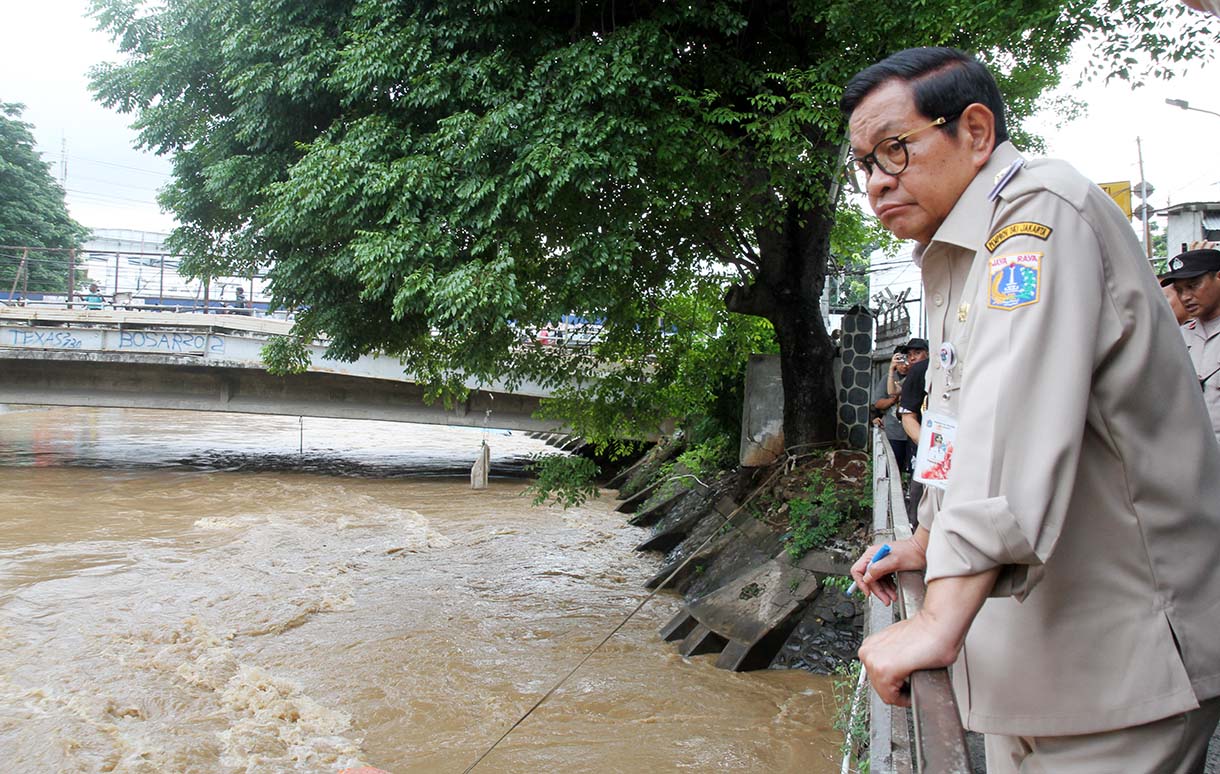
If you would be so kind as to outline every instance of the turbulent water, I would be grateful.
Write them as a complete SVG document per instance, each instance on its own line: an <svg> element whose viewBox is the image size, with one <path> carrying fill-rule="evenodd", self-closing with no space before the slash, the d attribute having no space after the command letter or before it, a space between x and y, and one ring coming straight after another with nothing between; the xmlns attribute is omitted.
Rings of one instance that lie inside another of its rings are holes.
<svg viewBox="0 0 1220 774"><path fill-rule="evenodd" d="M27 772L335 772L347 766L372 765L394 772L462 772L606 635L646 594L640 583L656 571L657 559L631 550L647 533L624 524L608 496L576 510L530 507L521 478L495 478L488 490L473 492L465 475L485 437L492 450L493 474L517 471L544 445L518 435L390 423L98 409L18 409L0 413L0 758L9 770ZM730 673L713 668L710 656L684 660L655 633L679 603L666 595L651 602L474 770L491 772L838 771L830 681L801 672Z"/></svg>

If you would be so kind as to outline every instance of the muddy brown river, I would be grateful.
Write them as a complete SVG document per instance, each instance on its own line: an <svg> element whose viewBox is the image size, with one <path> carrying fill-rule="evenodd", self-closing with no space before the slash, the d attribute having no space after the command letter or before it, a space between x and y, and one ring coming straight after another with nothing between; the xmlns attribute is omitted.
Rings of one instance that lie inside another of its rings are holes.
<svg viewBox="0 0 1220 774"><path fill-rule="evenodd" d="M626 525L609 496L572 510L531 506L521 478L496 477L487 491L471 491L466 473L484 437L491 447L493 473L516 470L544 445L520 435L391 423L130 410L0 407L0 757L7 770L25 772L333 772L368 764L394 772L462 772L647 595L641 585L658 567L658 558L631 550L647 533ZM713 668L711 656L683 659L655 633L678 607L675 596L657 597L474 770L478 772L660 772L673 771L838 772L830 680L801 672L730 673Z"/></svg>

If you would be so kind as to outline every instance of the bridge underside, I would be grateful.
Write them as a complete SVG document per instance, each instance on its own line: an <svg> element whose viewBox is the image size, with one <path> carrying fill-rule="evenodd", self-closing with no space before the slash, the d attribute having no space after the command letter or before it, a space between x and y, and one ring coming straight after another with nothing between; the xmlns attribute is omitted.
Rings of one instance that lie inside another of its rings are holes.
<svg viewBox="0 0 1220 774"><path fill-rule="evenodd" d="M473 390L465 403L447 411L443 405L425 403L423 387L409 382L373 379L321 372L276 377L261 369L185 363L177 357L141 357L139 363L90 354L7 351L0 354L0 403L211 411L376 420L545 432L564 432L561 423L532 418L539 405L539 397Z"/></svg>

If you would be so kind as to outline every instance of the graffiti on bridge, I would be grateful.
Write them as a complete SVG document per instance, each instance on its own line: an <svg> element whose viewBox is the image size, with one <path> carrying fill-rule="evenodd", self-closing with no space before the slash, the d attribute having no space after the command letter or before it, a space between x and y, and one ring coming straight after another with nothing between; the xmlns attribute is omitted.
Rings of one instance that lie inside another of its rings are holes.
<svg viewBox="0 0 1220 774"><path fill-rule="evenodd" d="M119 349L176 354L209 353L222 354L225 350L225 343L223 338L202 333L126 331L120 331Z"/></svg>
<svg viewBox="0 0 1220 774"><path fill-rule="evenodd" d="M9 329L10 338L9 345L20 347L36 347L66 349L82 349L83 342L67 331L16 330Z"/></svg>

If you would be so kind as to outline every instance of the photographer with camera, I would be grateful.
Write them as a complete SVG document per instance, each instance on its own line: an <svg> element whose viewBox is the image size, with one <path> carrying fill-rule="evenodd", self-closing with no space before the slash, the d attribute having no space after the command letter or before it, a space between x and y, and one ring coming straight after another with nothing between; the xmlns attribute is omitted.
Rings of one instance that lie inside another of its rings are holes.
<svg viewBox="0 0 1220 774"><path fill-rule="evenodd" d="M921 339L912 339L907 344L896 347L885 377L879 380L874 389L874 408L881 414L875 422L883 426L896 458L900 471L905 474L909 471L916 447L904 430L897 409L903 385L912 363L916 363L927 357L927 344Z"/></svg>

